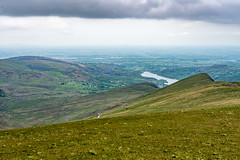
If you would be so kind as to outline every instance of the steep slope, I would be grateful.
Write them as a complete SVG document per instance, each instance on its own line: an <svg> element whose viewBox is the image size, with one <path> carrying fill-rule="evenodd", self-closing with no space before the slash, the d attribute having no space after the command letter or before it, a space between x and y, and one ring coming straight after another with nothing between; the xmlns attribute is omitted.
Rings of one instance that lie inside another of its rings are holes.
<svg viewBox="0 0 240 160"><path fill-rule="evenodd" d="M138 97L146 94L157 89L158 87L151 83L142 83L133 85L110 90L84 96L80 95L71 96L53 97L42 99L33 100L27 101L22 101L21 103L12 105L7 108L8 113L0 115L2 119L4 119L6 123L0 122L0 129L26 127L40 125L55 123L66 122L78 120L91 116L97 117L97 114L110 109L114 108L118 106L127 105L129 102Z"/></svg>
<svg viewBox="0 0 240 160"><path fill-rule="evenodd" d="M120 107L105 113L103 116L113 116L134 114L143 113L164 111L175 110L194 109L199 108L213 107L236 106L240 106L240 87L234 83L224 82L214 82L207 74L203 73L202 74L198 74L182 80L174 84L156 91L140 98L124 108L120 108Z"/></svg>
<svg viewBox="0 0 240 160"><path fill-rule="evenodd" d="M165 112L109 118L93 120L82 121L53 125L14 130L0 131L0 149L1 159L240 159L240 141L239 137L240 133L240 107L227 107L225 108L213 108L185 111L183 112L179 111Z"/></svg>

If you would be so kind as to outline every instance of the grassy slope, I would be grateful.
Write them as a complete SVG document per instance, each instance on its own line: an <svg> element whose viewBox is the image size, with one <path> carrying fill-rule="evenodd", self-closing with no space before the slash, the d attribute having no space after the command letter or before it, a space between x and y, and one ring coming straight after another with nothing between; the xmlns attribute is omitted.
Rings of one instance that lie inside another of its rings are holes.
<svg viewBox="0 0 240 160"><path fill-rule="evenodd" d="M22 129L2 131L0 131L0 155L1 159L85 159L169 159L173 158L182 159L240 159L240 107L220 107L213 108L183 111L176 111L155 113L107 118L95 120L91 120L79 121L61 124Z"/></svg>
<svg viewBox="0 0 240 160"><path fill-rule="evenodd" d="M54 123L67 122L75 120L79 120L92 115L96 116L98 112L102 112L113 108L119 106L126 105L132 100L138 97L148 93L156 89L157 87L156 85L149 83L142 83L138 84L119 88L108 91L82 96L81 95L68 97L39 99L39 101L35 100L31 101L27 101L28 105L27 107L24 103L15 106L17 107L12 106L11 110L13 113L13 117L5 117L9 120L6 119L0 123L1 129L5 129L5 127L12 128L26 127L38 125L42 125Z"/></svg>
<svg viewBox="0 0 240 160"><path fill-rule="evenodd" d="M23 56L4 60L0 60L0 129L11 128L15 128L69 121L83 118L92 113L97 111L107 109L103 106L112 107L119 104L146 93L155 88L149 84L149 90L141 91L136 88L132 90L132 96L126 96L127 92L117 98L115 93L111 96L107 96L108 93L86 96L82 97L82 96L90 93L94 93L132 84L143 81L143 79L139 79L140 75L138 76L125 70L113 65L101 64L84 64L77 63L42 57ZM107 99L105 104L103 101L105 95ZM96 102L92 100L96 98Z"/></svg>
<svg viewBox="0 0 240 160"><path fill-rule="evenodd" d="M154 92L142 97L126 107L129 109L121 108L117 108L105 113L103 116L107 117L108 116L128 115L142 113L154 112L174 110L180 110L198 108L214 107L223 106L240 106L240 87L234 83L222 82L214 82L207 74L201 73L203 74L198 74L182 80L172 85L158 90Z"/></svg>
<svg viewBox="0 0 240 160"><path fill-rule="evenodd" d="M43 125L53 123L67 122L82 119L86 117L94 115L96 118L97 113L105 111L114 108L118 106L126 105L132 100L138 97L148 93L156 89L158 87L153 84L149 83L141 83L135 85L124 87L102 92L84 96L76 96L58 99L53 100L51 99L47 100L44 102L38 102L41 104L35 104L33 108L31 106L30 108L24 107L24 110L17 108L15 111L17 117L15 117L18 121L22 121L24 124L28 124L28 126L39 125Z"/></svg>

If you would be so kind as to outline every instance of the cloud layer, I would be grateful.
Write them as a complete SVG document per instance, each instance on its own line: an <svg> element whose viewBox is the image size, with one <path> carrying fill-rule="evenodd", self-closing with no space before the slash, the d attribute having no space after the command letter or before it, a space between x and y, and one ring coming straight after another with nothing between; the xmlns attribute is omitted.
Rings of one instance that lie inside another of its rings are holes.
<svg viewBox="0 0 240 160"><path fill-rule="evenodd" d="M177 19L198 20L214 22L221 23L240 23L240 0L0 0L0 16L14 16L18 17L25 16L50 16L71 17L94 18L140 18L165 19L175 18Z"/></svg>

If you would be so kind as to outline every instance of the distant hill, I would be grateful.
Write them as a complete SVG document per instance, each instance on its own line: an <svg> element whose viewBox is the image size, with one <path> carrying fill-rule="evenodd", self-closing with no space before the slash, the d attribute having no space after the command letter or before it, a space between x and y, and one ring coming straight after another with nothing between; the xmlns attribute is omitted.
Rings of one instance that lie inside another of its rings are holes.
<svg viewBox="0 0 240 160"><path fill-rule="evenodd" d="M13 90L10 88L8 88L7 84L16 85L20 85L28 87L36 87L42 89L51 89L54 93L59 94L68 92L75 93L86 94L119 87L137 83L144 82L144 78L141 77L141 75L137 75L133 73L123 69L116 65L102 64L82 64L75 62L71 62L62 60L43 57L31 56L23 56L21 57L17 57L1 60L0 61L0 85L4 87L7 90ZM19 92L16 89L14 93Z"/></svg>
<svg viewBox="0 0 240 160"><path fill-rule="evenodd" d="M66 122L70 120L81 119L94 112L101 109L107 109L103 107L93 107L77 113L76 104L73 112L70 106L76 102L80 103L85 102L83 96L109 90L142 82L147 81L139 75L125 70L116 65L102 64L83 64L75 62L70 62L62 60L35 56L23 56L0 60L0 118L4 119L4 121L0 122L0 128L8 127L13 128L23 127L43 124L47 124L59 122ZM119 96L119 98L114 105L120 103L120 99L124 101L129 101L133 97L148 93L149 90L145 91L140 91L129 96L123 94L126 98ZM86 105L79 106L82 111L84 107L90 107ZM151 84L148 88L156 89ZM107 104L111 102L101 102ZM68 106L64 108L67 104Z"/></svg>
<svg viewBox="0 0 240 160"><path fill-rule="evenodd" d="M49 61L65 64L74 65L80 67L84 67L86 66L79 64L81 63L67 61L58 59L50 58L46 57L34 56L22 56L18 57L8 58L9 60L13 60L28 61L48 61L49 63ZM32 69L36 69L38 68L34 68Z"/></svg>
<svg viewBox="0 0 240 160"><path fill-rule="evenodd" d="M154 92L140 98L136 100L124 108L117 108L113 110L106 112L103 116L109 117L107 116L129 115L143 113L156 112L176 110L183 110L190 109L219 107L232 106L240 106L240 87L236 83L222 82L214 82L212 78L208 74L202 73L187 78L182 80L167 87L158 90Z"/></svg>

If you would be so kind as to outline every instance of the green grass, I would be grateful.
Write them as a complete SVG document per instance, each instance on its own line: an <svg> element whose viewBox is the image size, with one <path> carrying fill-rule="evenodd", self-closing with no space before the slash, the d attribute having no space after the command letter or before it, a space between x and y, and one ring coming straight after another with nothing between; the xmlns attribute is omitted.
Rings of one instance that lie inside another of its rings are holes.
<svg viewBox="0 0 240 160"><path fill-rule="evenodd" d="M176 111L146 114L91 120L79 121L61 124L22 129L0 131L0 155L1 159L170 159L174 158L179 159L240 159L240 106L234 107L225 107L184 111Z"/></svg>

